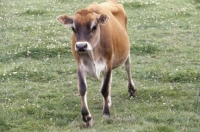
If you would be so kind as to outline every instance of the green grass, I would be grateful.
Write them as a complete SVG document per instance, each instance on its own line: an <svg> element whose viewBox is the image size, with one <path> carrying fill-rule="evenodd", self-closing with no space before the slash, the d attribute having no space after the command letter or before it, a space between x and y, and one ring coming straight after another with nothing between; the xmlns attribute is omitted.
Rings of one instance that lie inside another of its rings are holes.
<svg viewBox="0 0 200 132"><path fill-rule="evenodd" d="M123 66L113 71L112 98L111 118L107 119L102 117L102 97L99 91L100 83L88 76L88 102L90 110L94 117L94 126L90 128L83 127L80 111L80 99L77 88L76 64L71 53L70 41L71 37L71 32L70 28L65 28L56 21L57 16L66 13L73 16L77 9L83 8L93 1L87 0L82 1L74 0L44 0L36 1L32 0L28 1L22 0L14 1L0 0L0 43L0 116L0 131L21 132L34 131L57 131L61 132L72 131L86 131L141 132L198 132L200 129L200 63L200 36L199 38L200 30L200 0L129 0L121 1L128 15L128 31L131 43L131 57L133 78L138 90L137 97L129 99L127 91L127 82L126 73ZM103 2L102 0L96 2Z"/></svg>

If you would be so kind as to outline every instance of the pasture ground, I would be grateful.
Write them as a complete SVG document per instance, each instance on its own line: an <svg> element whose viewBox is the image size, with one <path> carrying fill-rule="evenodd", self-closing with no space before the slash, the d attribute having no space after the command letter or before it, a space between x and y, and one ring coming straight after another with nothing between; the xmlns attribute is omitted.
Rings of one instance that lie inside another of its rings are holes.
<svg viewBox="0 0 200 132"><path fill-rule="evenodd" d="M113 71L112 98L111 119L106 119L102 117L102 97L99 91L100 83L88 76L88 102L90 110L94 117L94 126L90 128L84 128L82 123L80 111L80 98L78 94L77 88L76 65L71 53L70 46L71 31L70 28L65 28L56 21L57 16L65 13L72 15L79 9L87 6L93 0L17 0L13 1L5 0L0 0L0 95L0 131L19 132L40 132L58 132L88 131L133 132L196 132L200 130L200 48L200 0L121 0L129 17L128 22L128 32L130 37L131 47L132 75L138 91L137 97L129 99L127 91L127 80L125 71L123 66Z"/></svg>

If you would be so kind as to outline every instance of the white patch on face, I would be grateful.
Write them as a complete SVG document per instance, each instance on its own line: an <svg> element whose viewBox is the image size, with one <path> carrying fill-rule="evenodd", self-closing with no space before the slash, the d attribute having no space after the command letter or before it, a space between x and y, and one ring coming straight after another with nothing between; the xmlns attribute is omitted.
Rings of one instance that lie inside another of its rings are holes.
<svg viewBox="0 0 200 132"><path fill-rule="evenodd" d="M90 29L92 29L96 24L94 20L93 22L92 20Z"/></svg>
<svg viewBox="0 0 200 132"><path fill-rule="evenodd" d="M72 27L75 29L76 29L75 24L73 21Z"/></svg>
<svg viewBox="0 0 200 132"><path fill-rule="evenodd" d="M86 41L84 42L76 42L76 44L74 45L84 44L88 45L83 49L86 51L91 51L92 49L91 44ZM77 46L75 46L75 51L78 51Z"/></svg>

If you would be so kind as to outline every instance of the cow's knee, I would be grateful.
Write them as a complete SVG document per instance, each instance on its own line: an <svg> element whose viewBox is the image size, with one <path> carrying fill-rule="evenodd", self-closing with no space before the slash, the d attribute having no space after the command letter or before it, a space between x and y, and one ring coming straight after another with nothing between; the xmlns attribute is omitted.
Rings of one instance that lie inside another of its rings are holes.
<svg viewBox="0 0 200 132"><path fill-rule="evenodd" d="M88 91L84 88L83 90L83 88L79 88L79 92L80 96L85 96L86 95L86 91Z"/></svg>
<svg viewBox="0 0 200 132"><path fill-rule="evenodd" d="M108 90L104 88L102 88L101 91L102 96L105 98L107 98L109 94Z"/></svg>

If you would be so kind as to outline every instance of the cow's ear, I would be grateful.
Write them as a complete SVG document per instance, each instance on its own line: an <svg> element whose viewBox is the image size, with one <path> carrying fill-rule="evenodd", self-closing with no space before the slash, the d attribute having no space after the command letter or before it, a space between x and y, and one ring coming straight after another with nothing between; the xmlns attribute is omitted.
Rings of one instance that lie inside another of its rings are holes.
<svg viewBox="0 0 200 132"><path fill-rule="evenodd" d="M103 14L99 16L98 15L98 19L97 17L99 23L101 24L105 24L109 18L107 15Z"/></svg>
<svg viewBox="0 0 200 132"><path fill-rule="evenodd" d="M73 17L70 17L66 15L61 15L57 17L58 22L59 22L63 25L69 25L73 24Z"/></svg>

